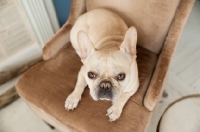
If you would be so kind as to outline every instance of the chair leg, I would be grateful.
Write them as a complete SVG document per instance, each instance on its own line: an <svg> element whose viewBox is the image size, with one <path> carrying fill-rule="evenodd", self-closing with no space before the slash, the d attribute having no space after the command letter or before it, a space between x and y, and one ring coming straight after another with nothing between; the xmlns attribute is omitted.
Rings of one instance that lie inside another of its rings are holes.
<svg viewBox="0 0 200 132"><path fill-rule="evenodd" d="M55 127L51 125L45 121L44 121L50 128L54 130L55 128Z"/></svg>

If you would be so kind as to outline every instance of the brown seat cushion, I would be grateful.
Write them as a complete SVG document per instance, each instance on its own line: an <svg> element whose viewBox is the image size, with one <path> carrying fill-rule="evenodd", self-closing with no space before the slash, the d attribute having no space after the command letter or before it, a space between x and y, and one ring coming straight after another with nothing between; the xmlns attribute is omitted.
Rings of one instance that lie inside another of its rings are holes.
<svg viewBox="0 0 200 132"><path fill-rule="evenodd" d="M79 58L70 44L65 48L63 49L59 55L53 59L46 61L41 62L34 66L24 74L17 84L17 90L21 97L30 102L45 112L53 117L59 122L63 124L69 128L76 131L87 132L106 132L104 131L115 132L129 131L132 132L143 132L148 124L150 117L151 113L142 105L143 98L148 87L150 78L151 78L157 59L157 56L149 51L140 47L137 47L137 59L139 71L140 86L136 94L129 100L125 106L122 114L120 118L116 121L111 123L106 116L106 110L111 106L111 102L99 101L93 101L89 94L89 90L87 87L83 94L82 99L77 108L73 111L67 112L64 107L65 100L69 94L73 91L75 85L78 72L82 64Z"/></svg>

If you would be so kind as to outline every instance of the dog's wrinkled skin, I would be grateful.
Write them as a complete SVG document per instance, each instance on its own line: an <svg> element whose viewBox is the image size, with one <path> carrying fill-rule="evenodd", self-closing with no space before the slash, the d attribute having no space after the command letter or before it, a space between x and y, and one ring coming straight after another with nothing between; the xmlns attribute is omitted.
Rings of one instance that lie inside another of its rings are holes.
<svg viewBox="0 0 200 132"><path fill-rule="evenodd" d="M114 104L106 111L110 121L114 121L120 117L123 108L128 99L137 91L139 85L138 76L138 72L136 60L136 49L137 33L134 27L127 28L127 26L123 20L119 16L112 12L104 9L96 9L86 13L79 17L72 29L70 36L71 42L74 48L81 59L83 65L80 70L78 75L78 79L74 91L67 97L65 104L65 108L68 110L72 110L77 107L80 100L85 87L88 85L90 92L91 97L95 100L111 100Z"/></svg>

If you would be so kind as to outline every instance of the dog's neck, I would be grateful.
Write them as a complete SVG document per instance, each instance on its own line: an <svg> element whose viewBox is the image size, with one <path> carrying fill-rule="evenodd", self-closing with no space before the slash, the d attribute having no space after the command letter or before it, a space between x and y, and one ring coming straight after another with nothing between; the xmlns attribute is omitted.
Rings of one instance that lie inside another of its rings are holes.
<svg viewBox="0 0 200 132"><path fill-rule="evenodd" d="M107 36L99 40L95 45L95 49L98 50L114 51L119 50L119 47L122 43L124 39L124 35L114 35L110 36Z"/></svg>

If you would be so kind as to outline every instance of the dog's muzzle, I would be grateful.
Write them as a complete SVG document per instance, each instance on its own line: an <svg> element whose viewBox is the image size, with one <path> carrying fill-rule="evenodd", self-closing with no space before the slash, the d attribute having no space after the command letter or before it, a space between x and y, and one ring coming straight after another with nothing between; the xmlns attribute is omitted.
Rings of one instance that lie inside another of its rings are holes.
<svg viewBox="0 0 200 132"><path fill-rule="evenodd" d="M98 96L100 100L112 100L113 95L112 90L112 85L111 81L107 80L103 80L99 83L99 87Z"/></svg>

